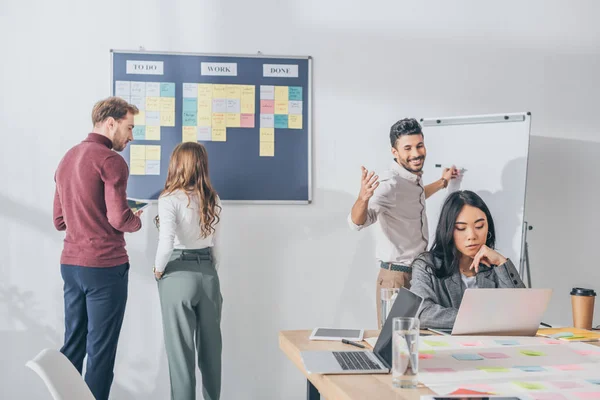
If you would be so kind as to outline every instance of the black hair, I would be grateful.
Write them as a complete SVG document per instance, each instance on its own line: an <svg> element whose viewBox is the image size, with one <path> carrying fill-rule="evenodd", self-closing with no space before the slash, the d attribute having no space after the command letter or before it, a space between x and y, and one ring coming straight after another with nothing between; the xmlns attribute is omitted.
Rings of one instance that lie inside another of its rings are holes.
<svg viewBox="0 0 600 400"><path fill-rule="evenodd" d="M480 209L486 215L488 227L488 236L486 239L486 245L490 248L494 249L496 239L494 222L490 212L484 201L475 193L471 191L465 190L451 193L445 201L442 207L433 245L431 249L432 255L442 261L441 268L435 269L437 278L446 278L451 276L459 270L459 266L460 254L454 242L454 232L456 220L464 206L467 205Z"/></svg>
<svg viewBox="0 0 600 400"><path fill-rule="evenodd" d="M402 136L407 135L414 135L419 134L423 135L421 126L416 119L412 118L407 118L400 120L393 124L390 130L390 138L391 146L395 147L396 140Z"/></svg>

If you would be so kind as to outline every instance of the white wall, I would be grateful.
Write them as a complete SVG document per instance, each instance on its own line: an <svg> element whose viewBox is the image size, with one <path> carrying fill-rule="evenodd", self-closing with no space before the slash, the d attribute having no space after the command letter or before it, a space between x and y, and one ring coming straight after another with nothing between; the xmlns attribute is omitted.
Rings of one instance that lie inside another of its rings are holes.
<svg viewBox="0 0 600 400"><path fill-rule="evenodd" d="M0 367L0 392L4 398L49 398L39 380L22 365L44 347L59 347L63 336L62 288L59 267L62 234L53 231L51 220L53 173L62 154L90 131L89 114L95 101L109 94L109 48L172 51L308 55L314 56L314 204L310 206L231 206L226 209L225 261L222 269L224 353L223 399L303 399L305 381L278 349L277 334L280 329L305 329L320 325L374 327L374 232L351 233L344 220L358 190L359 164L379 169L389 162L388 127L400 117L486 114L499 112L532 111L533 118L527 214L535 229L529 235L534 284L557 289L548 320L569 322L568 288L577 284L600 288L600 271L596 254L599 130L596 118L599 101L600 28L596 20L600 7L596 1L436 1L382 1L360 2L311 0L129 1L108 0L103 2L3 0L0 4L0 132L2 136L0 214L0 343L3 361ZM156 289L150 272L156 232L148 228L127 238L132 262L129 302L120 341L113 399L165 399L169 390Z"/></svg>

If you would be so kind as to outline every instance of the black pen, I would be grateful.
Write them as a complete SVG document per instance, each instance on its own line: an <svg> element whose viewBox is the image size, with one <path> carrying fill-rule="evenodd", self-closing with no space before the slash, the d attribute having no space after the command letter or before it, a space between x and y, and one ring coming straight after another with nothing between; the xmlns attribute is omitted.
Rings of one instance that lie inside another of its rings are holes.
<svg viewBox="0 0 600 400"><path fill-rule="evenodd" d="M548 328L552 328L552 326L543 322L540 322L540 325L544 326Z"/></svg>
<svg viewBox="0 0 600 400"><path fill-rule="evenodd" d="M352 345L361 348L365 348L365 346L361 344L357 343L344 339L342 339L342 342L346 344Z"/></svg>

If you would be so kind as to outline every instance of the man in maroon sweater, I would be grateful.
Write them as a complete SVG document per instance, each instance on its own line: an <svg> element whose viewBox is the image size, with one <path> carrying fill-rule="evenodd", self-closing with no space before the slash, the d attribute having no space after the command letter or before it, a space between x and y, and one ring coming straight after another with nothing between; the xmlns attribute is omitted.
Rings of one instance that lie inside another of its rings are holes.
<svg viewBox="0 0 600 400"><path fill-rule="evenodd" d="M84 356L88 354L85 380L97 400L108 399L113 377L113 370L118 340L126 307L129 263L125 247L124 232L135 232L141 228L140 213L134 214L128 206L126 198L128 167L122 156L117 153L125 149L128 142L132 141L133 120L139 109L116 96L96 103L92 113L93 130L83 142L70 149L59 164L55 177L56 187L54 202L54 224L57 230L66 232L61 260L61 272L64 282L65 324L65 342L61 350L81 373Z"/></svg>

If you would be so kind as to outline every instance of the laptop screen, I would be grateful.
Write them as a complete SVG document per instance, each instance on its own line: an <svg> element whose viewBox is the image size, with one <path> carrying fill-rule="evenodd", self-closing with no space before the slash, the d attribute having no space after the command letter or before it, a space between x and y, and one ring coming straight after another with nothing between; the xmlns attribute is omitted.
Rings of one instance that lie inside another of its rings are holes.
<svg viewBox="0 0 600 400"><path fill-rule="evenodd" d="M393 319L397 317L416 317L423 301L421 297L404 288L401 288L386 320L377 341L373 351L377 355L387 368L391 368L392 364L392 345Z"/></svg>

